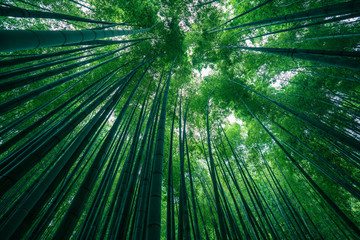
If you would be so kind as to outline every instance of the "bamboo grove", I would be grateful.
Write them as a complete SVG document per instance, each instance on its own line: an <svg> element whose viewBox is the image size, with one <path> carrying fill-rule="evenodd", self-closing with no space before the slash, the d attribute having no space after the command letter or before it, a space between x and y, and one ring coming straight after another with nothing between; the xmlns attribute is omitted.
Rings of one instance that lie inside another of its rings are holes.
<svg viewBox="0 0 360 240"><path fill-rule="evenodd" d="M61 0L57 1L3 0L0 4L0 171L0 239L298 239L359 239L360 233L360 22L360 0L284 0L174 1Z"/></svg>

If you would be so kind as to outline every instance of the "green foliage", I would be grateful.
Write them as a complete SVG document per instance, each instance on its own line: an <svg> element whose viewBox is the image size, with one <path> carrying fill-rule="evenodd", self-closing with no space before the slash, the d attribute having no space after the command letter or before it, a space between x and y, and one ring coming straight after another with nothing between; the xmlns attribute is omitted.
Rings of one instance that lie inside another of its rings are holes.
<svg viewBox="0 0 360 240"><path fill-rule="evenodd" d="M6 61L85 47L81 45L42 48L0 54L0 84L13 83L22 77L32 82L8 91L0 90L1 106L63 78L102 63L116 56L112 61L50 89L39 92L0 114L0 152L1 232L15 238L55 238L61 236L57 229L66 229L71 238L111 239L122 236L139 239L160 220L162 240L167 236L167 210L171 205L167 199L173 199L174 232L176 236L191 234L198 228L202 238L218 239L222 236L232 239L301 239L356 239L360 222L360 155L359 151L360 121L359 71L284 56L235 48L227 46L324 50L323 58L327 58L326 51L359 52L358 17L300 28L303 24L311 24L326 18L311 18L299 21L234 29L230 27L343 2L339 0L327 1L272 1L258 9L223 25L227 21L258 5L259 1L191 1L171 0L155 1L81 0L88 8L67 0L54 1L42 0L35 3L28 1L5 2L25 9L47 11L124 24L115 26L107 26L106 30L134 30L153 27L144 33L112 38L111 40L130 40L149 38L119 52L93 62L34 81L36 75L65 67L120 48L128 44L101 45L83 51L5 66ZM79 30L99 28L101 24L59 20L1 17L0 30ZM170 137L175 100L177 104L172 153L173 172L169 175ZM180 120L187 139L188 149L179 147L185 136L178 129ZM173 198L168 198L168 177L173 178ZM166 85L172 62L176 57L167 93ZM148 198L150 190L154 201L162 200L154 209ZM165 93L167 100L162 116L168 116L162 121L160 115ZM155 148L158 159L163 158L153 171ZM341 53L336 57L357 62L359 57L343 57ZM73 218L69 208L76 213L73 221L61 222L64 217ZM82 58L60 63L55 61L78 56ZM257 36L285 29L290 30L262 37ZM25 71L18 76L2 77L17 71ZM59 172L54 181L51 174L59 165ZM211 153L207 144L207 133L211 136ZM164 127L164 139L155 133ZM161 178L162 186L150 184ZM116 129L112 129L117 119L122 119ZM181 209L180 204L188 205L187 212ZM187 119L184 127L184 115L188 105ZM144 138L143 154L138 153ZM179 118L179 98L183 109ZM187 165L187 154L189 158L191 176ZM181 164L185 164L184 173L180 173ZM54 66L40 67L54 61ZM152 107L155 115L153 120L150 113ZM186 229L186 217L191 228ZM209 130L205 129L209 116ZM46 189L41 194L37 187Z"/></svg>

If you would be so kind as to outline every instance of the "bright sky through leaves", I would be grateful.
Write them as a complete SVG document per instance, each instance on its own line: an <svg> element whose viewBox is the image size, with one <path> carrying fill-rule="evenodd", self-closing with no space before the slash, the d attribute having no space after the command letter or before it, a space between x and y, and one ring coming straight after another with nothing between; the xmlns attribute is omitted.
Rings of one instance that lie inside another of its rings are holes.
<svg viewBox="0 0 360 240"><path fill-rule="evenodd" d="M113 0L5 0L0 3L0 239L236 239L343 239L356 240L360 234L360 53L360 0L226 0L174 0L170 1L132 0L125 1Z"/></svg>

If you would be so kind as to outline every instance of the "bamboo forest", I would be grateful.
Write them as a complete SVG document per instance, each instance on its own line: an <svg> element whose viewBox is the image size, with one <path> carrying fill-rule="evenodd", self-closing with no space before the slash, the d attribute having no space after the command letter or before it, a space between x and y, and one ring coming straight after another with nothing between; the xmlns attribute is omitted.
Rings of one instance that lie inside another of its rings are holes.
<svg viewBox="0 0 360 240"><path fill-rule="evenodd" d="M360 0L63 0L0 0L0 239L144 239L148 240L219 239L223 240L298 239L347 240L360 239Z"/></svg>

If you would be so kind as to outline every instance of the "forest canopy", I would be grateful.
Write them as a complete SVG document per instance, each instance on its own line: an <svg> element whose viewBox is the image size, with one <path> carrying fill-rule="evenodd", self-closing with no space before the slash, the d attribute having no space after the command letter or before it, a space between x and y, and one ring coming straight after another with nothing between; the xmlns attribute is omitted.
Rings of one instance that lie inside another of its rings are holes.
<svg viewBox="0 0 360 240"><path fill-rule="evenodd" d="M360 0L193 0L128 0L0 0L0 239L282 239L360 239Z"/></svg>

